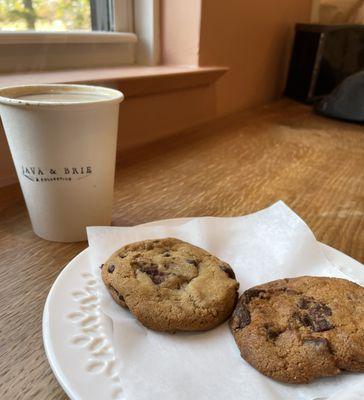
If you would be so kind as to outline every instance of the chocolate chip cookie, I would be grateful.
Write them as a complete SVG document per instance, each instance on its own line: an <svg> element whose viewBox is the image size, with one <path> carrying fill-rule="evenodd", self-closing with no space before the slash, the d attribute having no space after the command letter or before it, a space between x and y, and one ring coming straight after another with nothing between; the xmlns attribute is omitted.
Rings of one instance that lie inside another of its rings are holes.
<svg viewBox="0 0 364 400"><path fill-rule="evenodd" d="M129 309L140 322L148 328L160 331L197 331L211 329L229 318L236 304L238 296L238 283L231 267L226 263L202 249L177 239L170 238L155 240L147 240L127 245L113 254L102 267L102 278L111 295L118 304Z"/></svg>
<svg viewBox="0 0 364 400"><path fill-rule="evenodd" d="M296 278L273 281L252 288L244 292L240 298L230 321L230 327L242 357L261 373L280 381L290 383L307 383L318 377L338 375L343 371L364 372L364 288L348 280L333 278L304 276Z"/></svg>

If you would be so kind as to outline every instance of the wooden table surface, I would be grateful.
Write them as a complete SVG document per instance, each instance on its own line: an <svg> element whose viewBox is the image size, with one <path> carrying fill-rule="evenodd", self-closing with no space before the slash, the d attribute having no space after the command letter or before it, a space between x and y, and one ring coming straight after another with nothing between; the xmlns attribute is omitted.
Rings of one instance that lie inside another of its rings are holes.
<svg viewBox="0 0 364 400"><path fill-rule="evenodd" d="M165 218L208 215L221 216L236 216L253 212L268 206L281 198L306 221L319 240L344 252L364 263L364 127L322 118L313 114L310 108L288 100L284 100L248 113L240 113L130 152L122 156L117 169L113 224L127 226ZM83 242L70 244L52 243L37 238L32 231L19 187L14 185L0 189L0 333L0 396L1 400L32 399L66 399L65 395L52 374L43 350L41 331L41 321L44 303L50 287L64 266L87 245Z"/></svg>

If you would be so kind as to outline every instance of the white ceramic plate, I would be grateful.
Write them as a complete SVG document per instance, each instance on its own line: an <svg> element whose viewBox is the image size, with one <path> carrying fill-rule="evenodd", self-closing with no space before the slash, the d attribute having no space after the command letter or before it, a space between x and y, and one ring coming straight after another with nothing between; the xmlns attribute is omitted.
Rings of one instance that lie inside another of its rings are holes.
<svg viewBox="0 0 364 400"><path fill-rule="evenodd" d="M52 369L61 386L72 400L120 400L124 399L121 381L115 368L114 353L111 344L112 327L108 319L100 312L98 302L96 287L97 283L91 271L88 255L88 248L71 261L59 275L49 293L45 306L43 317L43 339L46 353ZM346 255L326 245L321 244L323 250L328 259L346 274L364 282L364 270L363 265Z"/></svg>

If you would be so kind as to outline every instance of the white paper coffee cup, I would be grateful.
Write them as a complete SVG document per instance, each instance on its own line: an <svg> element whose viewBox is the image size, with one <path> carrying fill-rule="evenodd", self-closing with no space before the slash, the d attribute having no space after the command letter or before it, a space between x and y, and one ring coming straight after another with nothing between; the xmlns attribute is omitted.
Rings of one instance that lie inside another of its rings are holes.
<svg viewBox="0 0 364 400"><path fill-rule="evenodd" d="M95 225L109 225L111 221L117 136L119 103L125 98L121 92L107 88L82 85L32 85L0 88L0 114L30 217L34 232L42 238L54 241L67 242L86 240L86 226Z"/></svg>

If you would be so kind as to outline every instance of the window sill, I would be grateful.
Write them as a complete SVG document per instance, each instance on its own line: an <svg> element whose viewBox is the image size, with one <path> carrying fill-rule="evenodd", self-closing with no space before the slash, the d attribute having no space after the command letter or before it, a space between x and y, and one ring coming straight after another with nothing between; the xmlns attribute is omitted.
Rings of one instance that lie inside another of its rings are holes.
<svg viewBox="0 0 364 400"><path fill-rule="evenodd" d="M0 44L12 45L13 44L47 44L70 43L137 43L137 36L133 33L109 32L87 32L83 31L63 32L44 32L40 31L36 32L6 32L2 31L0 35Z"/></svg>
<svg viewBox="0 0 364 400"><path fill-rule="evenodd" d="M84 83L105 85L120 89L128 97L140 96L177 90L188 88L210 85L226 72L229 69L225 67L200 67L178 66L154 66L150 67L140 66L128 66L123 67L100 68L88 69L77 69L58 71L49 71L9 74L0 74L0 87L17 85L36 84L63 83Z"/></svg>

